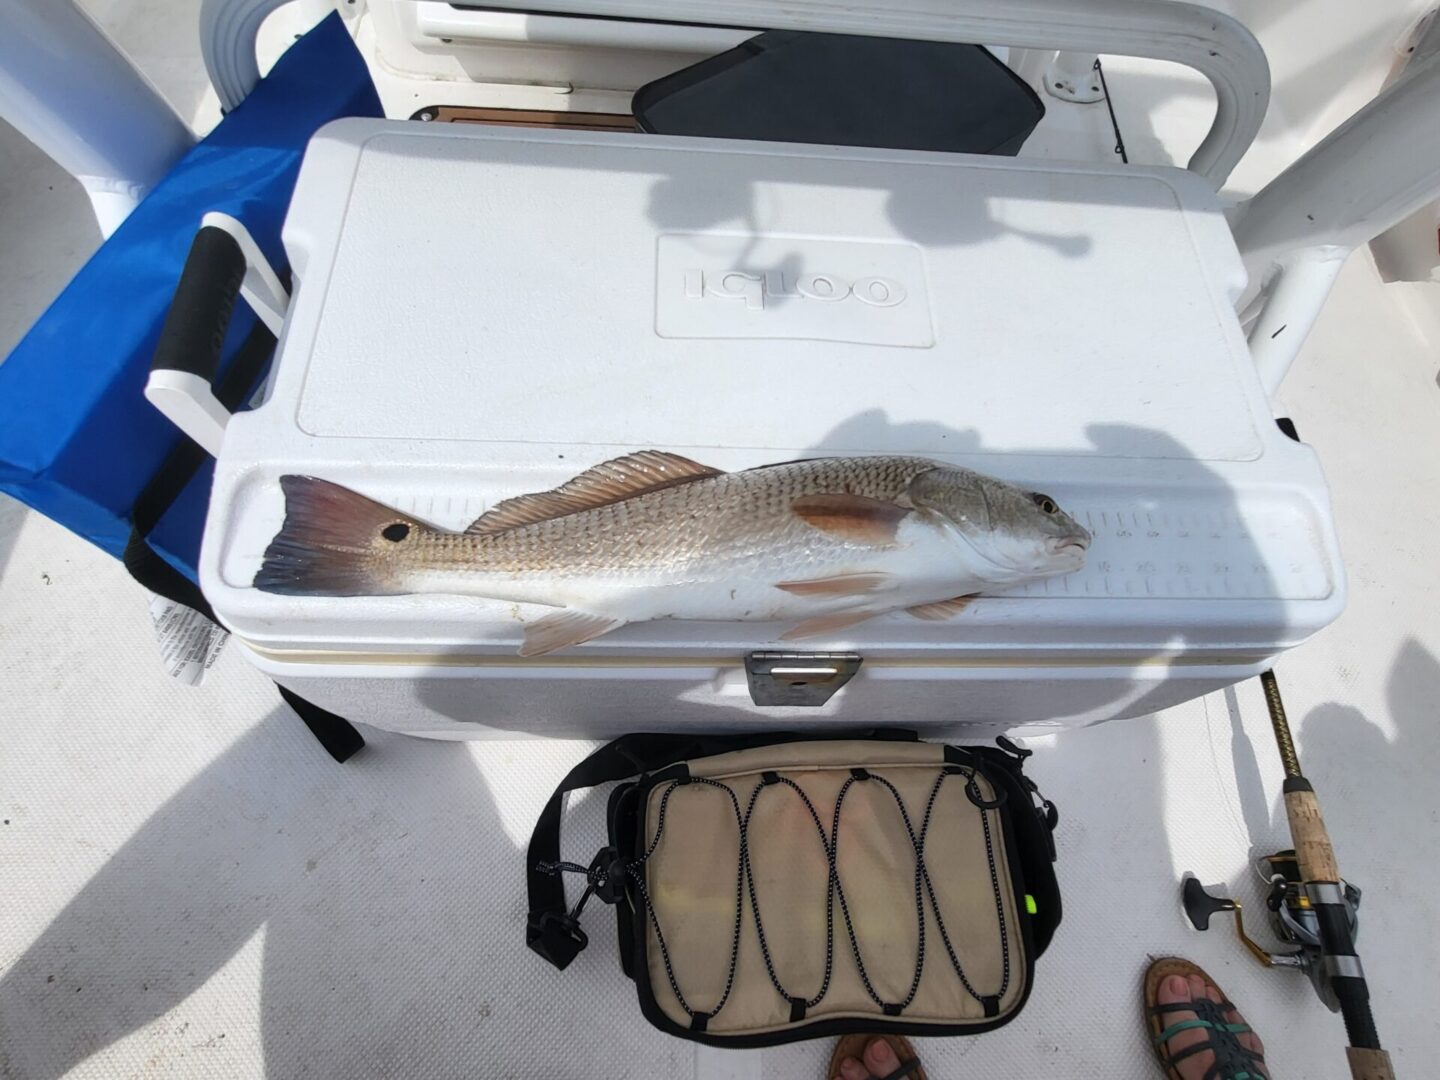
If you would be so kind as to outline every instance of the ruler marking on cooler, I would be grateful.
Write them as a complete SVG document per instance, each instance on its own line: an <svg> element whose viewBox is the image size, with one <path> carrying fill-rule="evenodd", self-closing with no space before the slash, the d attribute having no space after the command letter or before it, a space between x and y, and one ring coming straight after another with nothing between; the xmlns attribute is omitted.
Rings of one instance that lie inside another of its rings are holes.
<svg viewBox="0 0 1440 1080"><path fill-rule="evenodd" d="M1275 513L1259 507L1251 521L1237 508L1126 508L1078 506L1072 512L1094 537L1084 569L1060 579L1059 588L1045 587L1045 595L1099 595L1141 598L1209 597L1216 598L1247 598L1316 597L1328 594L1328 582L1287 563L1279 570L1272 569L1275 546L1296 533L1294 526L1275 521Z"/></svg>

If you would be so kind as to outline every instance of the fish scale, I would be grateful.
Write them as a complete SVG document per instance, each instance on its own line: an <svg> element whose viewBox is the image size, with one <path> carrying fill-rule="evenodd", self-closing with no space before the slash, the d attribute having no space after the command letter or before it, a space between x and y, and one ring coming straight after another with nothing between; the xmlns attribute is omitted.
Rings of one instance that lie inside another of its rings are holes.
<svg viewBox="0 0 1440 1080"><path fill-rule="evenodd" d="M426 542L436 544L435 562L446 568L478 573L535 571L575 577L603 569L612 572L643 571L683 573L700 562L728 565L752 560L762 553L851 549L858 546L817 533L794 514L790 504L803 495L840 492L891 502L902 495L914 475L935 468L934 462L918 458L887 457L804 461L709 477L589 510L487 536L432 533Z"/></svg>

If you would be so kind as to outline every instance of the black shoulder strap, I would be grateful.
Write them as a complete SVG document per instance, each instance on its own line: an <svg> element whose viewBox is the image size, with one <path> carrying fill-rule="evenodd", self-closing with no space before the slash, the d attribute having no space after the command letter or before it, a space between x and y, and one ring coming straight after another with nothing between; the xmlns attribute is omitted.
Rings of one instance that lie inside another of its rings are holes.
<svg viewBox="0 0 1440 1080"><path fill-rule="evenodd" d="M137 498L131 513L132 529L122 559L131 576L150 591L216 621L214 612L198 586L163 558L150 545L148 537L206 460L206 452L190 439L182 436ZM227 370L214 385L217 399L233 412L253 391L270 360L275 343L274 337L260 321L242 344ZM351 723L303 699L277 684L282 699L294 710L330 756L342 764L366 744Z"/></svg>
<svg viewBox="0 0 1440 1080"><path fill-rule="evenodd" d="M675 763L732 751L791 742L833 739L877 739L893 741L917 741L916 732L902 729L864 729L859 731L806 733L778 732L715 735L636 733L623 736L598 749L571 770L559 784L539 816L527 850L526 869L529 910L526 931L526 946L562 971L589 942L568 908L562 879L549 868L560 860L561 822L565 796L568 792L649 773Z"/></svg>
<svg viewBox="0 0 1440 1080"><path fill-rule="evenodd" d="M276 687L282 700L296 713L325 751L338 763L343 763L365 746L364 739L350 722L300 697L277 682Z"/></svg>

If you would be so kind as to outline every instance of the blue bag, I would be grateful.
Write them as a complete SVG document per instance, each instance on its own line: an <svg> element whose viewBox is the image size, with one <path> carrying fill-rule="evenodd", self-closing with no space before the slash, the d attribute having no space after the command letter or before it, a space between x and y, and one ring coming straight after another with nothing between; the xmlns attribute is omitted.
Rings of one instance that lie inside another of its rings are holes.
<svg viewBox="0 0 1440 1080"><path fill-rule="evenodd" d="M193 583L214 464L143 397L143 388L177 281L204 212L223 211L243 222L282 278L289 274L279 234L307 142L318 127L342 116L383 116L373 83L338 14L331 14L288 50L247 98L179 162L94 255L0 367L0 489L120 558L133 532L189 583ZM233 374L251 384L262 374L274 342L245 304L237 304L224 345L217 386ZM230 386L236 404L248 399L250 386ZM173 478L169 485L153 483L161 472ZM236 356L242 356L247 371L238 371Z"/></svg>

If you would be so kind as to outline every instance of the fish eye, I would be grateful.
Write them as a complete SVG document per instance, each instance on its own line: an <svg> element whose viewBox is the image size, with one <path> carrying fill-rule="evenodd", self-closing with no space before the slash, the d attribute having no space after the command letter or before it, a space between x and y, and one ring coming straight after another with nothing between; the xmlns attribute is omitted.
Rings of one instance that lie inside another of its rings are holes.
<svg viewBox="0 0 1440 1080"><path fill-rule="evenodd" d="M1032 500L1041 511L1046 514L1055 514L1058 510L1058 505L1049 496L1036 492L1031 495Z"/></svg>
<svg viewBox="0 0 1440 1080"><path fill-rule="evenodd" d="M410 534L410 526L403 522L397 522L386 526L381 532L382 537L388 541L397 543L405 539Z"/></svg>

